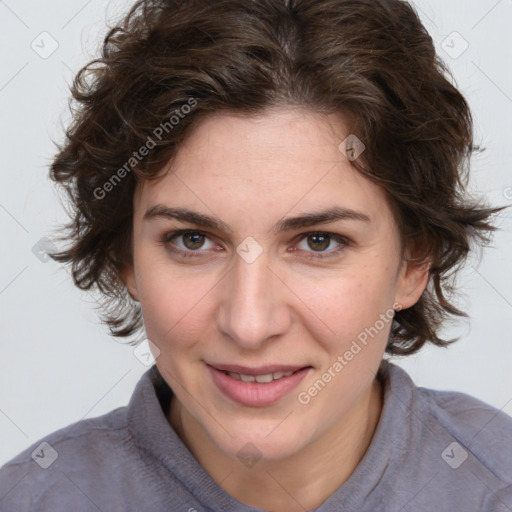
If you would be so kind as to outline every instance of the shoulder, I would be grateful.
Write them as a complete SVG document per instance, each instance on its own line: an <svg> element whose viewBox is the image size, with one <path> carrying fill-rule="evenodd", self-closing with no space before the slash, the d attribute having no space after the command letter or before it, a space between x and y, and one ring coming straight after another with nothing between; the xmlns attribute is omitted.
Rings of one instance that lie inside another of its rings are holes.
<svg viewBox="0 0 512 512"><path fill-rule="evenodd" d="M385 368L389 377L388 394L391 398L395 408L399 407L424 428L418 430L430 435L440 431L444 432L443 439L455 439L473 452L488 468L503 474L512 482L512 450L507 450L503 447L512 445L512 417L501 410L463 392L439 390L416 386L406 371L395 364L388 363Z"/></svg>
<svg viewBox="0 0 512 512"><path fill-rule="evenodd" d="M127 422L127 407L122 407L102 416L79 421L56 431L37 441L5 464L0 470L0 511L9 510L32 510L32 506L37 503L43 503L52 490L58 488L63 495L63 502L73 503L74 510L86 510L91 505L86 496L78 489L74 478L85 472L96 476L98 480L110 478L122 458L130 457L130 452L136 449Z"/></svg>
<svg viewBox="0 0 512 512"><path fill-rule="evenodd" d="M411 503L419 510L445 509L472 510L476 503L479 510L509 510L505 507L512 503L512 418L503 411L465 393L454 391L441 391L417 386L403 369L395 365L388 365L387 395L389 403L387 417L390 442L394 452L392 474L403 474L404 481L399 485L394 477L394 488L399 487L401 492L411 494Z"/></svg>
<svg viewBox="0 0 512 512"><path fill-rule="evenodd" d="M179 496L186 502L189 496L185 488L170 468L181 467L180 463L187 448L180 446L178 439L167 420L164 412L171 393L154 365L140 379L127 406L116 409L102 416L79 421L42 438L0 468L0 512L12 512L39 511L63 512L71 509L75 512L94 510L164 510L171 497Z"/></svg>
<svg viewBox="0 0 512 512"><path fill-rule="evenodd" d="M61 454L66 456L77 452L85 445L91 449L86 452L91 458L94 454L94 448L108 449L111 443L122 442L123 438L130 435L127 428L126 407L121 407L101 416L76 422L47 435L34 443L4 465L1 469L25 464L31 461L40 467L47 466L58 460Z"/></svg>
<svg viewBox="0 0 512 512"><path fill-rule="evenodd" d="M512 437L512 418L502 410L496 408L472 396L461 392L449 391L441 391L419 387L417 391L419 399L424 402L424 406L431 416L431 421L435 422L452 435L454 439L468 450L490 471L499 476L512 486Z"/></svg>

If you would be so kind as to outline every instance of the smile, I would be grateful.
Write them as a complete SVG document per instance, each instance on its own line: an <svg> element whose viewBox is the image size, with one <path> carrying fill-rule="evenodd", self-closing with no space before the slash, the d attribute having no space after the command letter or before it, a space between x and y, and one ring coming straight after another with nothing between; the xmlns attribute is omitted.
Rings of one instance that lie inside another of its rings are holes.
<svg viewBox="0 0 512 512"><path fill-rule="evenodd" d="M291 371L283 372L279 372L271 373L260 375L255 375L241 374L233 372L224 372L232 378L236 380L240 380L244 382L249 382L268 383L274 380L278 380L284 377L287 377L293 374L295 372Z"/></svg>
<svg viewBox="0 0 512 512"><path fill-rule="evenodd" d="M222 395L232 401L250 407L264 407L277 402L289 394L302 381L312 368L311 366L279 366L275 365L256 368L251 368L232 365L208 364L208 368L212 377L213 382Z"/></svg>

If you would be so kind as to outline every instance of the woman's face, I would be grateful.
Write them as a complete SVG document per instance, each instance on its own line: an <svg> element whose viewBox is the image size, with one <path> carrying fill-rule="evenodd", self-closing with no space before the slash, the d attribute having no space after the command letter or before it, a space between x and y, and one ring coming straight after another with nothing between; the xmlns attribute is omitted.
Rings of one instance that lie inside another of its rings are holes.
<svg viewBox="0 0 512 512"><path fill-rule="evenodd" d="M264 458L276 460L295 454L340 424L368 394L385 349L394 309L404 309L416 303L426 284L427 271L402 264L399 233L382 190L353 169L338 145L347 137L338 118L295 109L275 109L253 118L227 112L204 120L182 146L166 175L160 180L140 184L135 194L133 231L134 265L125 278L131 294L141 303L147 336L159 349L155 363L174 392L183 415L219 449L234 457L248 445Z"/></svg>

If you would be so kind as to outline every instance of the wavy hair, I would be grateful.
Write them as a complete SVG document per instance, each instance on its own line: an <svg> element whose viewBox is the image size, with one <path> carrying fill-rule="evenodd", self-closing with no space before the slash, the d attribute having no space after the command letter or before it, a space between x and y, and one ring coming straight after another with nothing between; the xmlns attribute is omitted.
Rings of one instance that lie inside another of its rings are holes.
<svg viewBox="0 0 512 512"><path fill-rule="evenodd" d="M137 181L156 177L195 126L208 115L222 110L255 115L272 106L298 106L322 113L339 113L353 120L351 131L366 145L364 155L351 164L384 190L393 209L404 245L414 244L423 249L417 263L429 262L430 274L428 286L415 306L396 312L386 352L411 355L427 342L443 347L454 340L441 340L439 330L447 316L467 316L453 304L453 276L464 262L473 242L488 244L493 227L490 218L499 211L467 197L466 189L470 159L474 149L471 111L445 65L435 53L433 42L413 8L405 0L140 0L104 38L100 57L81 68L72 85L72 120L51 166L50 177L68 192L71 219L60 239L69 242L66 248L51 256L57 261L70 264L74 283L83 290L98 289L104 298L103 320L115 337L130 337L144 326L140 305L131 299L120 276L131 260L133 197Z"/></svg>

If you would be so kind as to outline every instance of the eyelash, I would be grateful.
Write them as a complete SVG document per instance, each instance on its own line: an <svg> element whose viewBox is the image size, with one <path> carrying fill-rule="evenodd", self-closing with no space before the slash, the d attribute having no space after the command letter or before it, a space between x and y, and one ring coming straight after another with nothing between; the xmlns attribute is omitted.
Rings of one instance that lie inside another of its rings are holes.
<svg viewBox="0 0 512 512"><path fill-rule="evenodd" d="M350 240L343 236L328 232L314 231L301 234L298 239L297 244L309 237L316 236L325 236L341 245L334 250L318 251L306 251L306 258L319 260L333 257L338 255L351 245ZM167 233L162 237L161 242L164 247L171 252L187 258L190 257L202 257L204 252L200 249L196 250L184 250L172 244L172 240L186 234L198 234L210 239L207 233L197 230L179 230Z"/></svg>

